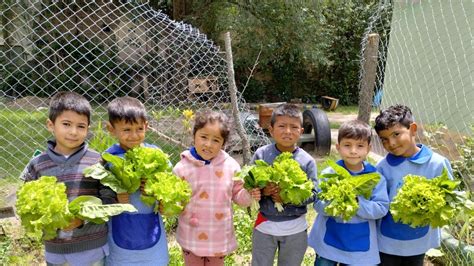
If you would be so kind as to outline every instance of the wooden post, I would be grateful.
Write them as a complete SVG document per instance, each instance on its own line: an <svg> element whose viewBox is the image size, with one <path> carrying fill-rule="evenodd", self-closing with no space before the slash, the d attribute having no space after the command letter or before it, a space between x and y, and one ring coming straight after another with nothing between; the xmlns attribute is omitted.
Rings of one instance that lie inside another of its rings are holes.
<svg viewBox="0 0 474 266"><path fill-rule="evenodd" d="M367 46L364 52L363 74L360 85L359 104L358 120L365 121L363 122L369 123L372 105L376 75L378 56L379 34L375 33L371 33L368 37Z"/></svg>
<svg viewBox="0 0 474 266"><path fill-rule="evenodd" d="M240 120L238 107L237 94L237 90L235 82L234 70L233 65L233 58L231 44L230 33L226 31L225 36L225 47L227 63L228 75L228 81L232 107L232 112L237 131L242 141L243 164L248 164L250 160L250 147L245 130Z"/></svg>

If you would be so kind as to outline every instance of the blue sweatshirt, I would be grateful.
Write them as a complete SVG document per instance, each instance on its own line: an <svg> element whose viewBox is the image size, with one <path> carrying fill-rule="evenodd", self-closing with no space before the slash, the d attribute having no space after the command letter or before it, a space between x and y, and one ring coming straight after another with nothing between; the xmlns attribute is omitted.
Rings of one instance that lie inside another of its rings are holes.
<svg viewBox="0 0 474 266"><path fill-rule="evenodd" d="M162 218L159 213L154 213L154 206L149 206L143 203L140 198L140 190L130 194L130 203L139 211L134 213L123 213L113 217L109 222L109 230L108 241L110 249L110 254L106 260L106 265L168 265L169 258L167 244L166 234ZM123 157L126 151L121 148L117 143L105 151L111 154ZM145 144L146 147L158 148L153 145Z"/></svg>
<svg viewBox="0 0 474 266"><path fill-rule="evenodd" d="M355 216L348 221L344 222L341 218L329 216L324 212L324 208L330 203L319 200L314 203L314 207L318 214L310 232L308 241L308 245L314 248L317 254L324 258L341 263L355 265L374 265L380 263L379 252L377 241L376 224L376 220L386 215L389 203L385 178L381 176L380 180L373 190L370 200L358 195L359 208ZM357 173L352 172L346 168L344 163L341 159L337 163L345 168L354 176L363 174L376 172L376 168L365 161L363 170ZM329 167L323 170L321 174L328 173L334 173L333 169Z"/></svg>
<svg viewBox="0 0 474 266"><path fill-rule="evenodd" d="M379 248L381 252L394 255L403 256L411 256L423 254L431 248L435 248L440 246L440 229L427 226L413 228L400 222L395 222L389 211L386 216L379 220L377 224ZM403 185L403 177L409 174L424 176L429 179L431 179L442 174L443 169L447 168L450 178L452 178L452 171L451 166L448 160L442 156L434 152L426 146L422 145L417 145L421 148L419 152L409 158L402 157L389 154L376 165L377 170L385 176L387 180L388 194L391 202L397 193L398 189Z"/></svg>

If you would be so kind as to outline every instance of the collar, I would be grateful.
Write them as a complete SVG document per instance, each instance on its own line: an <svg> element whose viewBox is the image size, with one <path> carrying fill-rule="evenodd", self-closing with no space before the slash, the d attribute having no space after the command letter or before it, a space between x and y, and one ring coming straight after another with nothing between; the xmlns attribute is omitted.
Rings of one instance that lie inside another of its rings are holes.
<svg viewBox="0 0 474 266"><path fill-rule="evenodd" d="M296 154L298 152L299 148L297 145L296 147L292 152L292 154ZM278 149L276 144L275 142L274 146L277 151L281 153L284 153L282 151Z"/></svg>
<svg viewBox="0 0 474 266"><path fill-rule="evenodd" d="M342 160L338 160L336 163L344 168L353 176L365 174L372 173L377 171L375 167L369 163L365 161L363 161L363 168L361 171L357 172L353 172L346 167L344 161Z"/></svg>
<svg viewBox="0 0 474 266"><path fill-rule="evenodd" d="M432 156L433 152L431 149L426 146L421 144L417 144L417 146L421 148L420 149L417 153L410 157L396 156L392 154L387 154L386 159L389 165L393 166L397 166L404 162L406 160L416 164L423 164L430 160L431 156Z"/></svg>
<svg viewBox="0 0 474 266"><path fill-rule="evenodd" d="M121 147L119 143L115 143L117 144L114 144L105 151L105 152L109 153L113 155L122 155L126 153L126 150L125 150ZM156 145L145 143L141 144L145 147L158 148Z"/></svg>
<svg viewBox="0 0 474 266"><path fill-rule="evenodd" d="M210 164L211 161L210 160L206 160L201 157L197 152L194 146L192 146L189 150L191 154L195 159L205 162L205 166L206 165Z"/></svg>
<svg viewBox="0 0 474 266"><path fill-rule="evenodd" d="M47 143L47 147L48 147L46 152L50 158L52 160L56 163L58 164L62 164L66 163L68 165L73 165L77 163L83 156L86 152L88 147L86 143L84 142L81 144L75 152L71 154L66 158L64 155L57 152L54 149L56 145L56 141L54 140L49 140Z"/></svg>

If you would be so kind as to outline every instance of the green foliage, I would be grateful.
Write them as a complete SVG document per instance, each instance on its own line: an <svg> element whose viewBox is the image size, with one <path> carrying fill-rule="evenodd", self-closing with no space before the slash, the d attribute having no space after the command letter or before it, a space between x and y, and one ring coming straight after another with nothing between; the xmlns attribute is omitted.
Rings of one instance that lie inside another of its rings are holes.
<svg viewBox="0 0 474 266"><path fill-rule="evenodd" d="M121 62L118 58L118 48L114 46L105 46L98 38L72 37L65 35L61 35L54 29L45 34L41 32L48 30L45 28L36 29L40 37L34 41L32 59L25 63L11 63L5 64L4 79L0 84L0 91L11 91L14 87L14 95L34 95L40 97L48 97L58 90L73 90L99 102L108 100L111 95L116 95L126 87L132 88L133 79L129 78L130 72L135 72L134 67ZM55 14L45 14L46 18Z"/></svg>
<svg viewBox="0 0 474 266"><path fill-rule="evenodd" d="M162 207L162 215L169 216L179 215L184 209L184 208L191 198L191 188L188 182L175 175L170 172L158 172L148 177L145 186L145 191L148 196L142 197L142 201L149 204L153 204L156 199Z"/></svg>
<svg viewBox="0 0 474 266"><path fill-rule="evenodd" d="M30 237L37 239L42 239L47 240L55 238L57 234L57 230L68 226L73 217L68 208L68 201L66 193L66 186L62 183L57 183L56 177L50 176L44 176L37 180L25 183L20 189L17 194L18 198L16 204L17 212L21 219L21 223Z"/></svg>
<svg viewBox="0 0 474 266"><path fill-rule="evenodd" d="M110 204L106 205L102 204L102 200L93 196L83 195L79 196L70 202L68 206L70 212L73 216L82 220L86 220L97 224L101 224L107 222L111 216L114 216L126 211L129 212L137 212L136 208L130 204Z"/></svg>
<svg viewBox="0 0 474 266"><path fill-rule="evenodd" d="M430 225L432 227L439 227L450 224L455 217L460 213L465 213L470 216L474 216L474 205L469 199L467 192L454 190L459 186L459 181L450 180L446 168L441 175L432 179L428 179L422 176L408 175L404 178L404 183L393 200L390 206L390 211L395 221L400 221L413 227Z"/></svg>
<svg viewBox="0 0 474 266"><path fill-rule="evenodd" d="M102 164L98 163L84 169L84 176L100 180L102 184L109 187L117 193L125 193L123 192L131 193L135 192L139 188L141 181L140 176L135 175L134 172L133 165L128 161L118 156L113 155L108 153L103 153L102 157L106 162L110 163L110 171L105 168Z"/></svg>
<svg viewBox="0 0 474 266"><path fill-rule="evenodd" d="M244 181L244 188L248 189L259 188L264 188L271 179L271 167L265 161L261 160L256 160L254 165L245 165L237 175L238 177Z"/></svg>
<svg viewBox="0 0 474 266"><path fill-rule="evenodd" d="M320 187L321 191L318 195L321 200L328 201L329 205L325 207L324 211L330 216L339 217L346 221L350 220L357 212L359 205L357 200L357 196L362 196L367 199L370 199L372 192L374 188L380 180L380 174L374 173L353 176L344 168L330 159L327 163L335 172L321 175L320 179L321 179Z"/></svg>
<svg viewBox="0 0 474 266"><path fill-rule="evenodd" d="M291 204L300 205L311 196L314 185L312 181L308 179L307 175L301 168L301 167L297 161L293 159L293 155L288 152L284 152L276 157L273 163L272 182L277 183L280 189L280 195L284 204Z"/></svg>
<svg viewBox="0 0 474 266"><path fill-rule="evenodd" d="M129 193L133 193L140 187L141 179L145 179L157 172L167 171L171 171L168 155L159 149L139 146L129 150L125 153L124 158L107 153L102 153L102 158L109 163L109 171L99 163L84 169L84 174L85 176L100 180L102 184L108 186L117 193L121 193L125 192Z"/></svg>
<svg viewBox="0 0 474 266"><path fill-rule="evenodd" d="M462 181L460 185L460 189L470 190L474 185L474 126L471 126L471 136L464 137L464 143L458 146L458 150L461 156L459 160L454 161L452 165L453 169L453 174L456 179Z"/></svg>
<svg viewBox="0 0 474 266"><path fill-rule="evenodd" d="M97 126L94 130L93 132L93 136L88 143L89 147L94 150L100 153L104 152L104 151L110 147L115 143L115 139L110 135L106 132L102 125L104 124L100 122L99 122Z"/></svg>
<svg viewBox="0 0 474 266"><path fill-rule="evenodd" d="M340 98L340 104L357 104L358 89L360 44L369 18L377 4L377 1L246 1L240 0L234 1L219 0L215 1L194 1L193 13L187 18L193 25L197 26L213 39L222 41L221 34L227 31L232 31L234 59L234 64L238 86L242 87L246 83L256 59L258 58L258 63L244 93L245 99L273 101L286 100L297 97L301 98L306 102L315 102L319 96L330 95Z"/></svg>

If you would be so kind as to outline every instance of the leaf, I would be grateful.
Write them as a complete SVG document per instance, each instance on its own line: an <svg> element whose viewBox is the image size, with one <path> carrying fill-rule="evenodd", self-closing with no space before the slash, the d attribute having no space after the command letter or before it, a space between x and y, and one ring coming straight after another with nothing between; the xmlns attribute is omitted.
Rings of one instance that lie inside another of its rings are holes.
<svg viewBox="0 0 474 266"><path fill-rule="evenodd" d="M37 180L24 183L17 193L17 200L16 205L17 213L20 217L22 226L25 228L27 235L38 240L41 239L48 240L57 237L57 230L68 226L73 217L68 208L68 201L66 193L66 186L62 183L57 183L56 177L52 176L42 176Z"/></svg>
<svg viewBox="0 0 474 266"><path fill-rule="evenodd" d="M451 223L455 217L464 214L470 215L474 214L472 210L472 203L468 198L468 194L465 192L455 191L459 185L458 181L450 180L446 169L444 169L441 175L431 179L422 176L408 175L404 177L404 183L393 200L390 206L390 210L395 221L400 221L413 227L424 226L440 227Z"/></svg>
<svg viewBox="0 0 474 266"><path fill-rule="evenodd" d="M356 214L359 207L358 201L355 199L360 195L367 199L370 199L373 190L380 180L381 177L379 173L371 173L353 176L344 168L332 160L328 160L328 164L336 173L328 173L321 175L320 179L321 181L319 186L322 191L317 195L321 200L328 201L329 205L325 207L325 212L334 217L341 217L344 221L348 221Z"/></svg>
<svg viewBox="0 0 474 266"><path fill-rule="evenodd" d="M126 211L131 212L137 212L136 208L130 204L110 204L104 205L100 199L96 197L92 196L83 195L78 197L69 203L69 210L74 216L83 220L87 220L97 224L100 224L108 221L110 216L114 216Z"/></svg>

